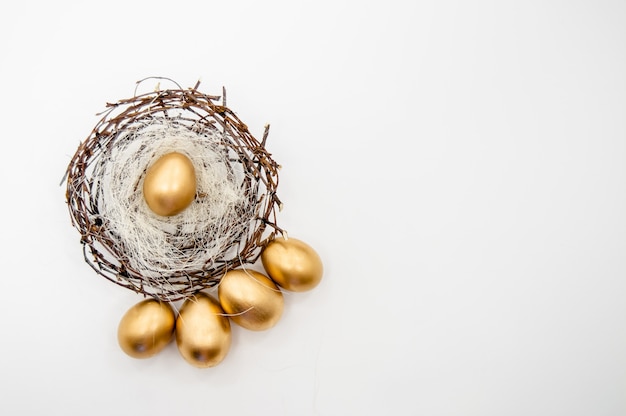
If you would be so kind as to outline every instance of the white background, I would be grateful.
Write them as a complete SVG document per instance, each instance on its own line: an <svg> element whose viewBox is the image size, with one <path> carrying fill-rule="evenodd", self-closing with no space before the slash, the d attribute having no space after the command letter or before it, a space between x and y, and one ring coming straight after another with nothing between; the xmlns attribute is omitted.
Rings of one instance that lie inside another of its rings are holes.
<svg viewBox="0 0 626 416"><path fill-rule="evenodd" d="M290 415L625 415L626 407L626 5L623 1L319 1L5 2L0 8L1 254L0 414L154 415L263 414ZM201 78L204 93L219 94L225 85L229 104L259 138L265 123L272 123L268 148L283 167L279 194L285 205L278 224L317 249L325 264L325 280L312 292L286 295L286 309L280 324L265 333L252 333L235 326L233 347L225 361L214 369L198 370L182 360L174 344L150 360L133 360L122 353L115 338L119 319L140 297L99 277L83 262L78 232L71 227L60 182L70 157L95 124L105 103L132 96L136 80L154 75L171 77L188 88Z"/></svg>

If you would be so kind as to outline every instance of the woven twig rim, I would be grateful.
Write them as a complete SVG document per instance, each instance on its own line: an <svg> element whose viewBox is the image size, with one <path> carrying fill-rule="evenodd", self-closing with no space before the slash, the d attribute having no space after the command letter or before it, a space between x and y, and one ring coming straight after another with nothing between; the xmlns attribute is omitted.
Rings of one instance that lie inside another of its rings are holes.
<svg viewBox="0 0 626 416"><path fill-rule="evenodd" d="M226 104L225 89L221 97L198 92L199 82L193 87L186 89L181 88L158 90L107 104L101 118L85 141L81 143L68 166L66 174L66 198L73 226L80 232L85 261L100 275L121 286L162 301L175 301L187 298L199 291L217 285L225 272L245 264L252 264L256 262L264 245L275 237L276 233L285 234L276 223L276 208L282 205L276 193L279 167L265 147L270 125L266 126L260 142L249 132L248 128ZM93 195L91 168L103 153L114 144L116 138L134 123L155 118L163 118L195 132L211 131L219 134L221 144L237 157L231 162L241 164L252 180L246 180L244 184L246 198L255 201L257 215L247 235L232 243L228 250L235 249L238 254L232 258L219 259L201 269L182 272L175 272L163 277L169 283L155 288L150 280L131 267L125 259L125 254L107 234L106 225L100 220L97 199Z"/></svg>

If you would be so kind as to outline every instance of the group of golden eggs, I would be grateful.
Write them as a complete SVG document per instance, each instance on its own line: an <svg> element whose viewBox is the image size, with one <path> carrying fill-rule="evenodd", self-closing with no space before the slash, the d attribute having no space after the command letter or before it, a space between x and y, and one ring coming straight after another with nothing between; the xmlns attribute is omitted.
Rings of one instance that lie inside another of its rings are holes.
<svg viewBox="0 0 626 416"><path fill-rule="evenodd" d="M199 292L182 304L177 316L171 305L154 299L145 300L130 308L119 323L118 340L123 351L132 357L147 358L156 354L166 347L175 336L177 346L184 359L194 366L202 368L215 366L225 358L231 343L231 320L244 328L257 331L265 330L274 326L282 315L284 304L281 288L296 292L306 291L316 287L322 278L323 268L319 255L307 244L294 238L275 238L261 252L262 264L268 276L253 270L238 269L227 272L220 280L217 299L207 293ZM181 153L171 153L161 157L148 169L144 182L143 193L149 207L159 215L177 215L192 202L195 191L195 174L190 161Z"/></svg>
<svg viewBox="0 0 626 416"><path fill-rule="evenodd" d="M227 272L222 278L218 287L218 299L201 291L184 302L177 317L171 305L152 299L144 300L131 308L123 317L118 327L118 340L123 351L134 358L148 358L162 350L172 339L175 333L176 343L181 354L188 363L201 368L215 366L223 360L229 349L231 342L230 320L247 329L258 331L272 328L281 317L284 303L281 288L296 292L310 290L320 282L323 272L322 260L310 246L294 238L277 238L266 246L261 254L262 263L269 276L250 270L238 269Z"/></svg>

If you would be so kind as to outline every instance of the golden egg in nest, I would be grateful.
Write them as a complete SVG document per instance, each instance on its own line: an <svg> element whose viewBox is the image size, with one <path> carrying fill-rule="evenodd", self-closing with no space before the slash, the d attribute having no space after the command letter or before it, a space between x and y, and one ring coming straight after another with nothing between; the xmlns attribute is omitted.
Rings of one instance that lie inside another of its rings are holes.
<svg viewBox="0 0 626 416"><path fill-rule="evenodd" d="M160 351L171 341L175 326L175 314L169 304L163 303L153 299L147 299L131 307L122 318L118 327L118 338L119 344L123 351L130 356L136 358L147 358L156 354Z"/></svg>
<svg viewBox="0 0 626 416"><path fill-rule="evenodd" d="M225 312L229 314L233 321L244 328L257 331L266 330L276 325L282 315L284 304L282 292L271 279L261 273L250 270L237 269L228 272L222 277L218 289L218 297Z"/></svg>
<svg viewBox="0 0 626 416"><path fill-rule="evenodd" d="M301 292L310 290L317 286L321 280L323 275L323 265L320 257L315 250L305 243L299 240L292 238L276 238L267 245L263 250L261 257L262 263L266 271L273 281L281 287L289 291Z"/></svg>
<svg viewBox="0 0 626 416"><path fill-rule="evenodd" d="M173 216L178 214L187 208L194 200L196 193L196 176L194 167L190 159L181 153L173 152L162 156L147 169L143 185L143 190L144 198L150 209L158 215L165 216Z"/></svg>
<svg viewBox="0 0 626 416"><path fill-rule="evenodd" d="M185 360L192 365L199 368L213 367L221 362L227 354L231 344L231 332L230 323L219 303L210 295L200 292L185 301L180 309L176 324L176 340L179 351Z"/></svg>

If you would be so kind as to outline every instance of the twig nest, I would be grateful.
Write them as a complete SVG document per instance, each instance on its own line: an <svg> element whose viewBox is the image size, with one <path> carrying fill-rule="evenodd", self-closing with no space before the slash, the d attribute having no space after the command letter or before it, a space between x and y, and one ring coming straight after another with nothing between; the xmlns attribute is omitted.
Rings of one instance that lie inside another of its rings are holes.
<svg viewBox="0 0 626 416"><path fill-rule="evenodd" d="M264 244L282 231L276 224L276 208L281 204L276 194L279 167L265 148L268 126L261 142L251 135L246 125L218 97L199 93L197 83L194 88L158 90L108 104L103 116L72 158L67 171L67 200L73 224L80 232L86 261L97 273L126 288L163 301L174 301L187 298L201 290L215 286L225 272L256 261Z"/></svg>

